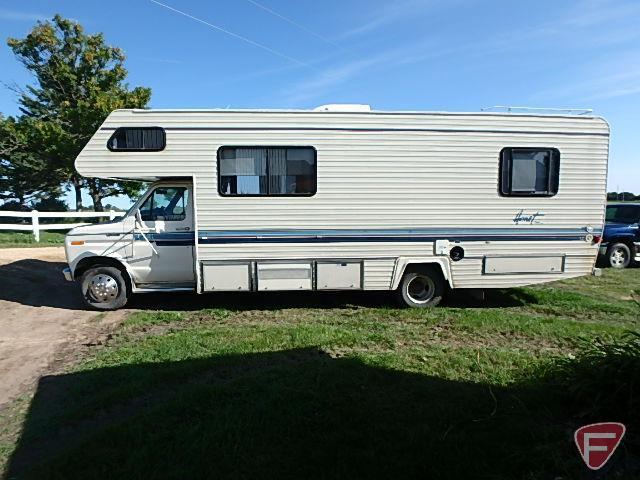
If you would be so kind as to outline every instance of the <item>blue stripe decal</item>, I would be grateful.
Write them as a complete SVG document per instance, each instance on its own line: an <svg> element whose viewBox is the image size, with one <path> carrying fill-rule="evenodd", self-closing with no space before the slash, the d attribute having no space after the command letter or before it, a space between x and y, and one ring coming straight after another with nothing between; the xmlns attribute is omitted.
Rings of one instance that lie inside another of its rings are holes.
<svg viewBox="0 0 640 480"><path fill-rule="evenodd" d="M542 241L565 240L584 240L587 231L579 229L525 229L521 228L499 229L476 229L450 228L444 229L384 230L292 230L248 231L202 231L199 235L199 243L206 244L245 243L323 243L346 242L431 242L443 239L465 241Z"/></svg>
<svg viewBox="0 0 640 480"><path fill-rule="evenodd" d="M166 232L164 233L154 233L146 234L147 239L158 246L191 246L195 244L195 234L192 232ZM136 241L144 241L144 238L141 234L137 233L133 236Z"/></svg>
<svg viewBox="0 0 640 480"><path fill-rule="evenodd" d="M221 244L244 243L342 243L349 242L353 243L360 242L432 242L445 239L453 241L557 241L584 240L584 235L582 236L564 236L542 237L537 236L533 237L525 236L494 236L462 237L421 236L409 237L331 237L287 237L281 238L273 237L251 238L203 238L199 239L199 244Z"/></svg>
<svg viewBox="0 0 640 480"><path fill-rule="evenodd" d="M357 242L431 242L444 239L452 241L584 241L588 232L581 229L517 228L501 229L477 228L473 229L457 228L441 229L432 229L382 230L275 230L231 231L200 231L198 242L202 244L272 243L334 243ZM147 238L158 246L183 246L194 245L195 236L193 232L148 233ZM144 241L142 234L135 234L135 241ZM593 235L600 235L602 230L594 230Z"/></svg>

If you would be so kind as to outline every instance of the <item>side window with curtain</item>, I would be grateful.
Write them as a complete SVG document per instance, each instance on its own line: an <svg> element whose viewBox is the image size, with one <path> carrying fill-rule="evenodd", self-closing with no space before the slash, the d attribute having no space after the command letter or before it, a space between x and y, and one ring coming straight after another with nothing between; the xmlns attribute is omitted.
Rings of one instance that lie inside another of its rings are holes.
<svg viewBox="0 0 640 480"><path fill-rule="evenodd" d="M559 184L559 175L560 153L556 148L504 148L500 155L500 170L499 189L502 196L553 196L558 192Z"/></svg>
<svg viewBox="0 0 640 480"><path fill-rule="evenodd" d="M218 189L221 196L281 196L286 195L297 196L309 196L316 193L316 150L312 147L221 147L218 152Z"/></svg>
<svg viewBox="0 0 640 480"><path fill-rule="evenodd" d="M221 148L219 152L218 166L219 190L222 195L266 195L268 192L266 149L256 148Z"/></svg>
<svg viewBox="0 0 640 480"><path fill-rule="evenodd" d="M160 151L164 149L166 145L166 135L164 129L160 127L121 127L116 129L108 141L107 146L110 151Z"/></svg>
<svg viewBox="0 0 640 480"><path fill-rule="evenodd" d="M143 221L155 221L159 220L170 221L180 221L185 220L187 214L188 202L188 189L184 187L157 187L140 207L141 216Z"/></svg>

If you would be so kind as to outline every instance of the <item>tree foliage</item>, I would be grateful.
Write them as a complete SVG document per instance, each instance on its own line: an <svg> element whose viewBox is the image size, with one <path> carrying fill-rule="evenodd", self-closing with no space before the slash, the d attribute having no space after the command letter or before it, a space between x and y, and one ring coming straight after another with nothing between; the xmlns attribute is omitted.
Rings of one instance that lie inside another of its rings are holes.
<svg viewBox="0 0 640 480"><path fill-rule="evenodd" d="M7 43L17 58L35 78L33 84L17 89L19 107L22 114L19 118L0 119L0 129L17 132L0 143L0 154L7 168L14 168L15 175L9 177L13 189L20 190L18 172L28 171L39 176L32 188L51 189L50 178L55 178L57 185L71 186L76 191L76 208L81 208L81 188L87 188L97 211L102 209L102 198L120 194L135 195L138 190L137 183L81 178L74 169L74 159L111 111L122 108L145 108L150 100L151 90L143 87L129 88L125 81L128 72L124 67L125 55L120 49L106 44L102 34L86 34L81 24L56 15L51 22L38 22L31 32L23 39L10 38Z"/></svg>
<svg viewBox="0 0 640 480"><path fill-rule="evenodd" d="M17 120L12 118L4 119L0 117L0 151L2 155L0 159L0 199L5 202L14 201L21 205L27 205L31 202L46 196L58 196L60 192L60 182L57 173L51 170L49 163L46 159L32 152L30 146L44 141L37 125L31 119L24 117Z"/></svg>
<svg viewBox="0 0 640 480"><path fill-rule="evenodd" d="M640 195L636 195L631 192L607 192L607 201L635 201L640 200Z"/></svg>

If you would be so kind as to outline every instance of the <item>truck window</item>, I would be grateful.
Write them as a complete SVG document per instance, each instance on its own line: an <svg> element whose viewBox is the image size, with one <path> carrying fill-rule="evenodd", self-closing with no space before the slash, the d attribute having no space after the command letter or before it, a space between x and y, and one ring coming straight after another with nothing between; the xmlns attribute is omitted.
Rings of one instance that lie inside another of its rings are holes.
<svg viewBox="0 0 640 480"><path fill-rule="evenodd" d="M154 221L158 220L171 221L183 221L186 217L188 202L188 189L185 187L157 187L146 200L140 208L141 216L143 221Z"/></svg>
<svg viewBox="0 0 640 480"><path fill-rule="evenodd" d="M609 205L606 210L606 221L620 223L631 224L640 222L640 205Z"/></svg>
<svg viewBox="0 0 640 480"><path fill-rule="evenodd" d="M316 193L316 150L312 147L248 147L221 147L218 151L218 189L221 196L309 196Z"/></svg>
<svg viewBox="0 0 640 480"><path fill-rule="evenodd" d="M556 148L504 148L500 155L500 180L499 185L501 196L552 196L557 193L559 182L559 169L560 153Z"/></svg>

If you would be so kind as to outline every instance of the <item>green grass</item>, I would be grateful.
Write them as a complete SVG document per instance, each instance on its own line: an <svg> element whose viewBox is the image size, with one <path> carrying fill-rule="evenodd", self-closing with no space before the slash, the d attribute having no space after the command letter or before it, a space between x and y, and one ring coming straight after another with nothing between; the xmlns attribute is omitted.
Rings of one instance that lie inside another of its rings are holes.
<svg viewBox="0 0 640 480"><path fill-rule="evenodd" d="M611 405L601 399L594 411L585 400L605 381L605 390L614 389L619 364L629 372L637 365L624 356L607 366L604 345L623 353L626 332L640 329L639 287L640 269L608 270L599 278L584 278L538 287L491 292L484 303L453 299L440 308L425 310L398 310L385 295L329 295L211 296L217 308L135 312L127 318L113 339L67 373L42 379L28 411L19 410L10 418L23 420L21 439L15 444L15 428L0 434L0 453L8 462L8 476L19 478L472 478L508 479L587 478L571 437L576 427L592 421L629 420L622 402ZM638 478L638 434L630 423L625 445L612 460L611 478ZM638 389L628 382L620 395L631 396ZM583 401L576 402L577 384ZM588 381L590 371L600 374Z"/></svg>
<svg viewBox="0 0 640 480"><path fill-rule="evenodd" d="M16 232L0 231L0 248L33 247L60 246L64 245L65 234L57 232L50 232L40 231L40 241L36 242L32 233L30 232Z"/></svg>

